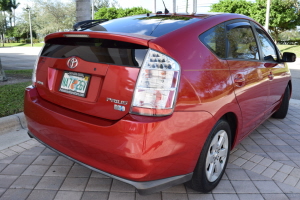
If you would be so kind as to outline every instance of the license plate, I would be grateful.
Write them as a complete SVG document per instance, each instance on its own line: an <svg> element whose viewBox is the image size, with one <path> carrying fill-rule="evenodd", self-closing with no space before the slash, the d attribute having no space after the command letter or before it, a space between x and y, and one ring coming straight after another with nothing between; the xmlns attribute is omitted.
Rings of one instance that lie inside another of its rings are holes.
<svg viewBox="0 0 300 200"><path fill-rule="evenodd" d="M65 71L63 76L59 90L61 92L62 92L78 96L82 97L86 97L87 90L89 83L90 79L90 75L88 74L81 73L75 72L71 72Z"/></svg>

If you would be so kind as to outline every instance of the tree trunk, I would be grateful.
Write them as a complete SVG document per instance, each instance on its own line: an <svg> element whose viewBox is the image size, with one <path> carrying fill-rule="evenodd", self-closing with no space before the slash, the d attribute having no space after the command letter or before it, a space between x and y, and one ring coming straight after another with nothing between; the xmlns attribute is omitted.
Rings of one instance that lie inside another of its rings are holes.
<svg viewBox="0 0 300 200"><path fill-rule="evenodd" d="M14 27L15 25L15 9L13 9L13 15Z"/></svg>
<svg viewBox="0 0 300 200"><path fill-rule="evenodd" d="M275 26L274 33L274 40L276 45L278 41L279 40L279 36L280 32L278 31L276 27Z"/></svg>
<svg viewBox="0 0 300 200"><path fill-rule="evenodd" d="M6 81L7 81L7 78L3 69L2 70L1 57L0 60L0 80L1 82Z"/></svg>
<svg viewBox="0 0 300 200"><path fill-rule="evenodd" d="M7 25L6 14L4 10L3 12L4 19L4 23L5 31L7 29Z"/></svg>
<svg viewBox="0 0 300 200"><path fill-rule="evenodd" d="M4 37L4 33L2 33L1 36L2 47L4 47L4 42L5 38Z"/></svg>
<svg viewBox="0 0 300 200"><path fill-rule="evenodd" d="M76 22L78 22L86 20L90 20L91 18L91 1L89 0L76 0Z"/></svg>

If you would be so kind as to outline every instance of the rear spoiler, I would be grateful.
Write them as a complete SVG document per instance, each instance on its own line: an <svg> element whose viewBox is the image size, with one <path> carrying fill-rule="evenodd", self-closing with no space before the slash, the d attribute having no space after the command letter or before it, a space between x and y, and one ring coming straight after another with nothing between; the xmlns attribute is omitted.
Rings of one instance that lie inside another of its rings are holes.
<svg viewBox="0 0 300 200"><path fill-rule="evenodd" d="M156 39L156 37L149 36L137 34L127 33L114 32L94 31L79 31L81 32L75 31L72 31L68 32L59 32L48 35L44 38L45 43L49 40L54 38L63 37L72 37L85 38L83 37L90 38L97 38L114 40L128 42L137 44L145 46L148 46L148 42L151 40Z"/></svg>

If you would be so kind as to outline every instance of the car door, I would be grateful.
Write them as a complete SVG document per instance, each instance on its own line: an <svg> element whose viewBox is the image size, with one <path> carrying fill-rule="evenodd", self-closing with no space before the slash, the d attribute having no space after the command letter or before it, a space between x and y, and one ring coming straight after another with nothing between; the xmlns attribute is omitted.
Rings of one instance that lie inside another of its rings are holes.
<svg viewBox="0 0 300 200"><path fill-rule="evenodd" d="M268 70L260 59L259 50L251 24L247 21L237 21L226 24L227 46L227 61L230 68L231 74L234 84L235 94L242 113L242 121L243 125L242 132L242 137L244 136L254 129L261 121L263 119L266 108L266 104L269 93Z"/></svg>
<svg viewBox="0 0 300 200"><path fill-rule="evenodd" d="M257 34L257 38L260 49L262 61L267 69L268 73L268 79L270 87L270 92L269 96L267 100L267 108L266 115L269 116L277 102L279 101L283 94L288 83L288 77L289 71L285 65L284 63L280 63L280 56L275 45L266 32L257 25L255 24L254 26Z"/></svg>

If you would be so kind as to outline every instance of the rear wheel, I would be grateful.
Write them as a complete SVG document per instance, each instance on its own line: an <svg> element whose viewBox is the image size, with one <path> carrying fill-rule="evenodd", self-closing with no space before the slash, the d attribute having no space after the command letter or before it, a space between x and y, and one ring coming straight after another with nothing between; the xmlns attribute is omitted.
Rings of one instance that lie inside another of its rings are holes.
<svg viewBox="0 0 300 200"><path fill-rule="evenodd" d="M288 110L289 106L290 90L289 85L288 85L285 90L285 92L283 96L281 104L279 108L272 116L274 118L280 119L284 119L286 117Z"/></svg>
<svg viewBox="0 0 300 200"><path fill-rule="evenodd" d="M209 192L217 186L221 179L223 175L228 161L229 153L231 145L231 132L230 127L227 121L220 119L214 127L207 139L201 153L192 178L187 184L187 186L197 191L204 192L204 193Z"/></svg>

